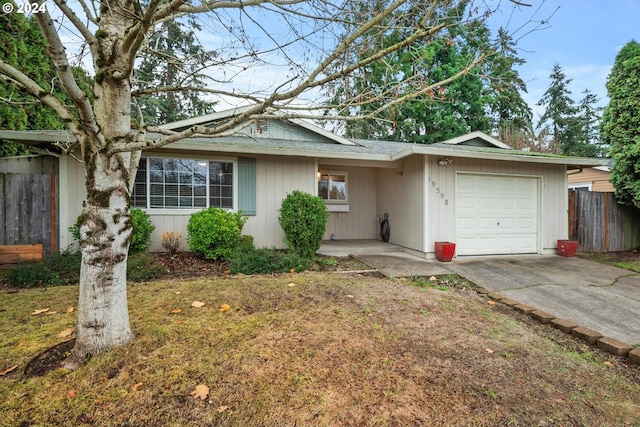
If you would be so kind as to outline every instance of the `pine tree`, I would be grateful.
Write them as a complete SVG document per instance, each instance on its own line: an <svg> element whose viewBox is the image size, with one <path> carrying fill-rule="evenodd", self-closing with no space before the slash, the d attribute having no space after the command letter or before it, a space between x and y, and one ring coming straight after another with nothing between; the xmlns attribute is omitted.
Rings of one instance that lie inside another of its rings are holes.
<svg viewBox="0 0 640 427"><path fill-rule="evenodd" d="M136 96L137 108L133 108L134 120L139 121L138 115L140 110L147 125L159 125L209 113L213 111L214 102L207 101L202 93L188 88L203 87L209 78L202 71L215 54L207 51L198 43L194 31L202 29L194 22L190 22L188 30L179 21L166 21L161 24L154 33L150 36L140 64L136 69L134 94L137 89L145 93ZM155 91L158 87L183 88L179 90ZM151 89L156 93L146 93L144 89Z"/></svg>
<svg viewBox="0 0 640 427"><path fill-rule="evenodd" d="M547 147L550 152L558 154L565 154L573 144L573 140L576 130L575 116L577 111L574 102L570 96L571 92L569 86L572 80L567 78L561 66L556 63L550 76L551 84L537 105L545 107L545 111L541 117L538 126L544 130L544 134L548 135Z"/></svg>
<svg viewBox="0 0 640 427"><path fill-rule="evenodd" d="M533 145L532 112L530 107L522 97L522 93L527 93L526 83L521 78L516 68L527 61L517 56L514 39L501 27L495 41L496 51L488 60L485 74L488 81L489 105L495 121L495 128L500 140L516 148L526 148L531 149Z"/></svg>
<svg viewBox="0 0 640 427"><path fill-rule="evenodd" d="M634 205L640 209L640 57L640 45L633 39L623 47L617 55L606 85L610 101L603 114L601 125L601 134L602 142L610 146L609 156L614 159L610 179L614 187L617 200L623 204Z"/></svg>

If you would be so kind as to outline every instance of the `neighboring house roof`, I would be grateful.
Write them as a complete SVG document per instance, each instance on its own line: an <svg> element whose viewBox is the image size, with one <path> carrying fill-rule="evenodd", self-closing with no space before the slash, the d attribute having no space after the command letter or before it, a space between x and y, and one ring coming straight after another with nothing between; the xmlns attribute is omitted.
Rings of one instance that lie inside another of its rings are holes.
<svg viewBox="0 0 640 427"><path fill-rule="evenodd" d="M393 162L415 154L449 157L458 157L523 162L567 165L571 169L583 167L594 167L607 165L606 160L590 158L582 158L555 156L539 153L518 151L492 137L481 132L474 132L442 142L430 145L387 141L351 140L337 135L303 120L284 117L280 120L288 127L299 127L315 137L310 140L267 138L262 135L252 134L247 130L253 121L238 127L236 135L213 137L198 136L185 139L167 146L174 149L195 150L205 152L228 152L242 154L296 156ZM27 142L31 145L51 144L57 142L72 142L76 139L69 133L64 131L0 131L0 139ZM206 126L246 111L251 107L242 107L163 125L164 130L181 130L195 125ZM162 138L160 134L147 134L148 139Z"/></svg>

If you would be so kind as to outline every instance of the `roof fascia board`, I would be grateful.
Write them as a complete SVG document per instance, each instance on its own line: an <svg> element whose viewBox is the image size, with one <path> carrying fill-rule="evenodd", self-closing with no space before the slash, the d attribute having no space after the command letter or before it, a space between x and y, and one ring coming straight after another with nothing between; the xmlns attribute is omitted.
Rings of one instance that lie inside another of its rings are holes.
<svg viewBox="0 0 640 427"><path fill-rule="evenodd" d="M359 153L329 152L313 150L287 149L280 149L272 147L252 147L221 144L210 144L206 145L198 143L191 143L184 141L166 145L167 148L183 150L207 152L230 152L242 154L269 155L322 158L341 159L366 160L381 161L388 162L392 160L388 154L373 154Z"/></svg>
<svg viewBox="0 0 640 427"><path fill-rule="evenodd" d="M0 139L11 140L9 141L32 142L67 142L72 143L77 141L74 135L66 131L22 131L0 130Z"/></svg>
<svg viewBox="0 0 640 427"><path fill-rule="evenodd" d="M479 138L491 144L498 148L509 149L513 149L513 148L494 138L480 131L475 131L470 133L463 135L441 142L443 144L459 145L463 143L474 139Z"/></svg>
<svg viewBox="0 0 640 427"><path fill-rule="evenodd" d="M410 148L397 153L391 156L392 160L401 159L407 157L413 154L421 154L437 156L445 156L461 158L483 159L487 160L510 161L549 164L559 164L590 167L606 165L607 160L586 158L558 157L550 157L521 154L503 153L490 153L478 151L463 151L458 149L436 148L428 146L424 146L412 145Z"/></svg>
<svg viewBox="0 0 640 427"><path fill-rule="evenodd" d="M245 106L241 107L238 107L197 117L182 120L170 123L159 125L158 128L170 130L197 125L204 123L223 119L231 117L235 115L241 114L253 108L253 106Z"/></svg>
<svg viewBox="0 0 640 427"><path fill-rule="evenodd" d="M352 146L356 145L360 145L355 142L348 139L335 134L320 127L301 119L294 118L290 118L289 121L295 124L319 135L339 143L343 145L348 145Z"/></svg>

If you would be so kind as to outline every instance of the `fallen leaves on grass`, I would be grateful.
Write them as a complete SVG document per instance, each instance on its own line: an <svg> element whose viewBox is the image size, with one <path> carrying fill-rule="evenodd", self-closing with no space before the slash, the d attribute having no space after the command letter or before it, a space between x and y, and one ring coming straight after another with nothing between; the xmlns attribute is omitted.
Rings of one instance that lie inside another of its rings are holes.
<svg viewBox="0 0 640 427"><path fill-rule="evenodd" d="M287 287L294 287L296 286L295 283L291 283L287 284Z"/></svg>
<svg viewBox="0 0 640 427"><path fill-rule="evenodd" d="M73 328L69 328L62 331L56 336L59 338L63 338L67 337L71 335L75 332L75 328L71 327Z"/></svg>
<svg viewBox="0 0 640 427"><path fill-rule="evenodd" d="M17 369L19 365L15 365L8 368L1 372L0 373L0 377L6 376L8 374Z"/></svg>
<svg viewBox="0 0 640 427"><path fill-rule="evenodd" d="M143 385L143 382L139 382L132 386L132 391L135 392L139 390Z"/></svg>
<svg viewBox="0 0 640 427"><path fill-rule="evenodd" d="M611 368L615 365L613 363L609 361L605 361L604 364L609 367Z"/></svg>
<svg viewBox="0 0 640 427"><path fill-rule="evenodd" d="M223 304L219 307L219 311L223 313L229 311L231 307L227 304Z"/></svg>
<svg viewBox="0 0 640 427"><path fill-rule="evenodd" d="M220 413L224 412L229 409L229 406L221 406L219 407L218 407L217 411Z"/></svg>
<svg viewBox="0 0 640 427"><path fill-rule="evenodd" d="M199 308L204 306L206 304L203 302L197 301L193 301L191 305L192 307Z"/></svg>
<svg viewBox="0 0 640 427"><path fill-rule="evenodd" d="M196 398L200 398L198 399L204 400L208 397L209 391L209 387L203 384L199 384L190 394Z"/></svg>
<svg viewBox="0 0 640 427"><path fill-rule="evenodd" d="M46 308L42 309L37 309L30 314L32 315L38 315L43 314L49 311L49 308Z"/></svg>
<svg viewBox="0 0 640 427"><path fill-rule="evenodd" d="M170 311L170 314L178 314L182 312L182 310L180 309L174 309Z"/></svg>
<svg viewBox="0 0 640 427"><path fill-rule="evenodd" d="M66 315L67 314L70 314L74 312L75 307L71 306L69 307L65 310Z"/></svg>
<svg viewBox="0 0 640 427"><path fill-rule="evenodd" d="M496 304L496 302L491 300L490 299L487 303L488 305L492 305L492 306Z"/></svg>
<svg viewBox="0 0 640 427"><path fill-rule="evenodd" d="M77 392L73 389L72 389L67 392L66 397L69 399L75 398L77 396Z"/></svg>

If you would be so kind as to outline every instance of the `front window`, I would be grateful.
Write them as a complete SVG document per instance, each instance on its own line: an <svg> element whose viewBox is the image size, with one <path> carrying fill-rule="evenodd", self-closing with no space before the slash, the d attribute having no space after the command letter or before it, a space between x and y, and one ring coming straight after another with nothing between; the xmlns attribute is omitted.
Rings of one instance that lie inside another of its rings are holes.
<svg viewBox="0 0 640 427"><path fill-rule="evenodd" d="M132 199L132 207L155 209L197 209L209 207L215 207L231 209L234 207L233 200L233 174L234 166L233 162L189 159L161 158L142 158L137 172Z"/></svg>
<svg viewBox="0 0 640 427"><path fill-rule="evenodd" d="M328 203L348 203L347 182L347 172L330 172L320 171L318 174L318 195Z"/></svg>

